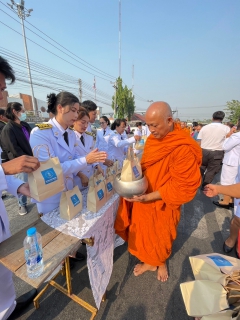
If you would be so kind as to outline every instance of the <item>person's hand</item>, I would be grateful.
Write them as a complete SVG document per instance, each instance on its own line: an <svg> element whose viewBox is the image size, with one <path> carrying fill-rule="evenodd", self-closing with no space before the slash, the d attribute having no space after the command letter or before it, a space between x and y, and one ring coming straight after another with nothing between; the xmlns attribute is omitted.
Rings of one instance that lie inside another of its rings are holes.
<svg viewBox="0 0 240 320"><path fill-rule="evenodd" d="M26 196L30 197L31 195L30 196L30 191L29 184L27 183L23 183L25 184L20 185L18 189L17 188L17 193L19 193Z"/></svg>
<svg viewBox="0 0 240 320"><path fill-rule="evenodd" d="M95 149L89 153L86 157L86 160L88 164L90 164L98 162L104 163L107 157L107 153L102 151L99 152L98 149Z"/></svg>
<svg viewBox="0 0 240 320"><path fill-rule="evenodd" d="M147 194L143 194L145 195L137 196L133 196L133 198L123 198L127 201L132 202L147 202L148 200Z"/></svg>
<svg viewBox="0 0 240 320"><path fill-rule="evenodd" d="M231 128L229 132L226 136L226 138L230 137L232 134L236 132L236 130L235 126Z"/></svg>
<svg viewBox="0 0 240 320"><path fill-rule="evenodd" d="M141 140L141 136L135 135L134 134L135 141L140 141Z"/></svg>
<svg viewBox="0 0 240 320"><path fill-rule="evenodd" d="M97 168L97 173L98 175L101 174L104 176L104 172L100 165L98 165Z"/></svg>
<svg viewBox="0 0 240 320"><path fill-rule="evenodd" d="M214 197L214 196L218 195L219 191L218 193L218 187L217 185L209 184L205 186L203 192L206 196L210 197Z"/></svg>
<svg viewBox="0 0 240 320"><path fill-rule="evenodd" d="M87 187L89 182L89 178L81 172L80 171L77 175L81 180L82 185L83 187Z"/></svg>
<svg viewBox="0 0 240 320"><path fill-rule="evenodd" d="M2 163L2 168L6 176L7 175L12 175L23 172L28 173L30 173L38 169L40 165L40 163L38 159L34 157L25 155L19 157L4 163Z"/></svg>
<svg viewBox="0 0 240 320"><path fill-rule="evenodd" d="M111 167L114 163L112 160L108 159L107 158L103 164L107 166L107 167Z"/></svg>

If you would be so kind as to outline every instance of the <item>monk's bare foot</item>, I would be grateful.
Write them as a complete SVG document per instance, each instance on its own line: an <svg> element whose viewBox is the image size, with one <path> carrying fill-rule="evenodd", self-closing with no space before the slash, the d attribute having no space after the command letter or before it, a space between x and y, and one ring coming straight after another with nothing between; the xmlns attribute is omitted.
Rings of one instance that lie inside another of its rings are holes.
<svg viewBox="0 0 240 320"><path fill-rule="evenodd" d="M138 276L142 274L147 271L156 271L157 267L156 266L152 266L148 264L144 263L139 263L141 264L137 264L135 267L133 272L135 276Z"/></svg>
<svg viewBox="0 0 240 320"><path fill-rule="evenodd" d="M168 272L166 264L162 265L158 267L158 272L157 279L162 282L166 282L168 278Z"/></svg>

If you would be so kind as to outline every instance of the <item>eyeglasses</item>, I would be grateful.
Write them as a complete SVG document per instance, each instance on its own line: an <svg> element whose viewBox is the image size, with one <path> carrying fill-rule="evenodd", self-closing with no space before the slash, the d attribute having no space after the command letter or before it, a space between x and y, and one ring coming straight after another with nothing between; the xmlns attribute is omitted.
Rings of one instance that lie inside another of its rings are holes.
<svg viewBox="0 0 240 320"><path fill-rule="evenodd" d="M100 122L99 121L100 125L107 123L105 122Z"/></svg>

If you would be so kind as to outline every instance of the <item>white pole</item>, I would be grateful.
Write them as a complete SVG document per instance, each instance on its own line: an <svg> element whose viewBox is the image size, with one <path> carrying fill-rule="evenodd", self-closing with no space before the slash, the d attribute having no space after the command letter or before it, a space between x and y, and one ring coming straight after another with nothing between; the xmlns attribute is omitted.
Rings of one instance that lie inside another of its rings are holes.
<svg viewBox="0 0 240 320"><path fill-rule="evenodd" d="M119 0L119 77L121 77L121 0Z"/></svg>

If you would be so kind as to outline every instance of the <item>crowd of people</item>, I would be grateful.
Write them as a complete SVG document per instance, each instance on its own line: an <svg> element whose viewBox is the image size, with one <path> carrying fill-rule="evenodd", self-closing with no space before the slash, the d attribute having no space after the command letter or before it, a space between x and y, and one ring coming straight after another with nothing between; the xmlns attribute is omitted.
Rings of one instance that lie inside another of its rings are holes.
<svg viewBox="0 0 240 320"><path fill-rule="evenodd" d="M214 112L212 124L204 125L195 122L191 127L179 119L174 120L170 106L165 102L153 102L145 114L146 125L136 123L137 128L132 136L127 136L130 130L125 119L115 119L112 125L106 115L100 118L101 129L97 130L96 139L90 125L95 122L97 114L97 105L88 99L81 104L76 96L68 92L62 92L58 94L51 93L47 96L48 110L50 120L31 129L26 120L24 106L17 102L8 103L5 110L0 110L0 126L1 164L0 168L1 190L6 190L17 197L19 205L19 215L28 214L27 199L30 195L28 181L28 174L39 168L40 162L52 157L58 157L62 168L64 179L71 177L69 184L76 185L82 190L88 187L89 179L95 173L105 175L107 168L112 166L117 159L121 166L125 158L129 146L133 146L135 154L141 159L142 171L148 181L148 188L145 194L131 198L120 198L115 225L115 232L127 242L129 252L141 261L134 267L134 275L138 276L147 271L157 272L157 280L164 282L168 280L167 259L171 256L173 242L176 238L180 214L181 205L192 200L200 186L207 196L213 196L220 192L224 194L223 200L214 203L216 206L229 209L232 205L232 197L240 196L238 190L227 186L235 183L235 178L240 183L240 173L238 172L240 151L240 126L231 126L222 124L225 115L222 111ZM35 289L16 300L15 292L11 272L0 264L0 319L7 319L12 312L17 312L31 302L36 295ZM223 249L227 253L233 249L237 240L240 223L240 207L236 200L236 214L231 225L231 234L224 244ZM6 79L15 82L14 71L5 59L0 56L0 100L6 87ZM40 202L36 201L39 217L59 207L61 192ZM4 204L0 197L0 243L11 236L8 217ZM143 136L147 137L143 152L140 152L134 147ZM214 177L222 168L221 186L215 186L211 184ZM78 250L72 257L72 263L86 259ZM36 148L44 144L46 148Z"/></svg>

